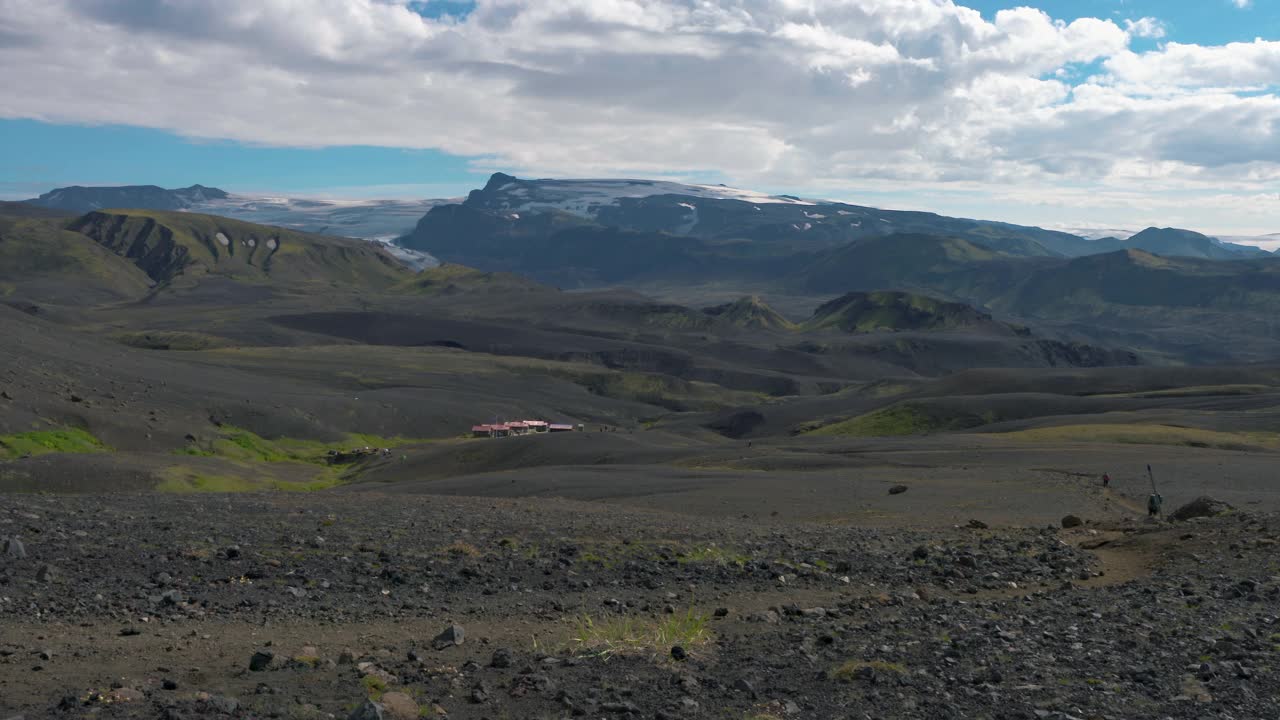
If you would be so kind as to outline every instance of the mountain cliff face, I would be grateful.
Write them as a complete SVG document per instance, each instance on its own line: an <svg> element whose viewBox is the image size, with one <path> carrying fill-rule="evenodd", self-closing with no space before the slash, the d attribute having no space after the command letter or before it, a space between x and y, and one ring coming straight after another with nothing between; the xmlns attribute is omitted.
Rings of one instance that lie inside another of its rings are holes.
<svg viewBox="0 0 1280 720"><path fill-rule="evenodd" d="M108 208L161 210L182 210L204 202L224 199L229 196L225 191L196 184L186 188L166 189L151 185L110 187L91 187L75 186L56 189L26 202L39 206L68 211L78 214Z"/></svg>
<svg viewBox="0 0 1280 720"><path fill-rule="evenodd" d="M355 289L388 287L409 277L411 273L378 243L303 233L194 213L133 210L89 213L71 223L68 228L83 235L117 255L131 261L157 284L190 284L207 275L244 282L296 285L334 283Z"/></svg>

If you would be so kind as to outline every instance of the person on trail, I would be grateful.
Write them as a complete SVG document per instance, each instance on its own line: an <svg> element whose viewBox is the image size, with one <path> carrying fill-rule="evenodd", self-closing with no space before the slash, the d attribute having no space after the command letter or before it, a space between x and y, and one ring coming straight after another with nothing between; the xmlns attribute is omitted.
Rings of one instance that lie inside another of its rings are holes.
<svg viewBox="0 0 1280 720"><path fill-rule="evenodd" d="M1163 501L1162 496L1157 493L1153 493L1149 496L1148 503L1148 510L1149 516L1154 517L1160 515Z"/></svg>
<svg viewBox="0 0 1280 720"><path fill-rule="evenodd" d="M1102 483L1104 488L1109 488L1111 480L1109 474L1105 473L1102 478Z"/></svg>

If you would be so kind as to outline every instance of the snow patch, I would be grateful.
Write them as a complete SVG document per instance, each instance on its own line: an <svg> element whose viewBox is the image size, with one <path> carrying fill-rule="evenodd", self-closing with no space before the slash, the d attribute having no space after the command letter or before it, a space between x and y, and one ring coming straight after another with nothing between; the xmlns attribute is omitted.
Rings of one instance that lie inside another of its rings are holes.
<svg viewBox="0 0 1280 720"><path fill-rule="evenodd" d="M724 186L690 185L667 181L586 179L582 180L540 180L524 181L512 189L495 191L499 201L506 209L521 212L560 211L594 219L600 208L620 205L623 199L638 199L662 195L672 195L715 200L736 200L761 204L783 204L815 206L817 202L738 189Z"/></svg>

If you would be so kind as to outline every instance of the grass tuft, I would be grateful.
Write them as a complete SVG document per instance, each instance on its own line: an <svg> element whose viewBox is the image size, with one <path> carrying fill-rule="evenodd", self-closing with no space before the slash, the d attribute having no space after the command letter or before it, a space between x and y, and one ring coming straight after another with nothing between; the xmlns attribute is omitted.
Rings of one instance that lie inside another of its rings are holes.
<svg viewBox="0 0 1280 720"><path fill-rule="evenodd" d="M575 645L581 653L606 659L621 655L664 654L677 645L689 650L710 643L713 638L709 625L709 617L691 609L682 614L677 614L655 619L630 617L616 618L597 621L589 616L583 616L579 621L573 639Z"/></svg>

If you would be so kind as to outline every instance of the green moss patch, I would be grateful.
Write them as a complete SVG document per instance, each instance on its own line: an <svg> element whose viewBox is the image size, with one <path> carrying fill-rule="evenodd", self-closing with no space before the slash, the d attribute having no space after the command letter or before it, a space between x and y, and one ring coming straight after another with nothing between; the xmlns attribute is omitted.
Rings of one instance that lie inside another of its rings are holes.
<svg viewBox="0 0 1280 720"><path fill-rule="evenodd" d="M64 428L55 430L35 431L4 436L0 436L0 456L9 459L55 453L97 453L111 451L108 447L87 431L75 428Z"/></svg>
<svg viewBox="0 0 1280 720"><path fill-rule="evenodd" d="M304 474L310 475L309 479L283 479L273 474L257 471L251 467L246 469L246 474L222 472L218 473L207 472L184 466L175 466L163 471L161 482L155 487L157 491L171 493L237 493L271 491L294 492L311 492L339 486L344 480L341 471L335 468L306 469Z"/></svg>

